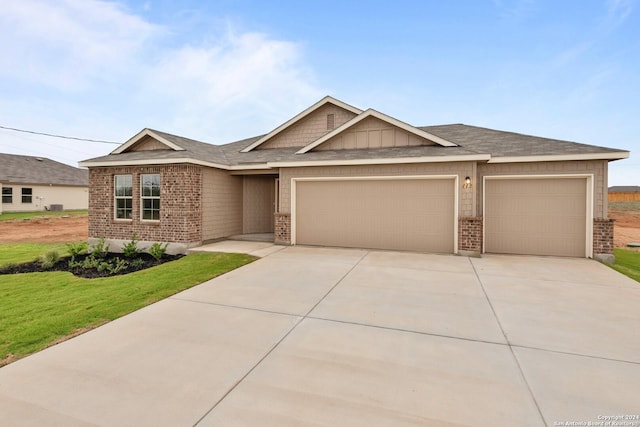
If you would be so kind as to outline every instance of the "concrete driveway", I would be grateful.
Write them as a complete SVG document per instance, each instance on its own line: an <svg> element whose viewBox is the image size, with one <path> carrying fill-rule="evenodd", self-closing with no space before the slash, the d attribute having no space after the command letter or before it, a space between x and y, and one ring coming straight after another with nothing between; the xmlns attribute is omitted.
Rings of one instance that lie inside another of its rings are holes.
<svg viewBox="0 0 640 427"><path fill-rule="evenodd" d="M535 426L606 421L604 417L640 413L640 285L592 260L489 255L479 259L452 256L321 248L264 246L254 249L267 257L85 334L0 369L0 425L113 426L284 426L315 425L331 426L502 425ZM224 242L213 249L225 250Z"/></svg>

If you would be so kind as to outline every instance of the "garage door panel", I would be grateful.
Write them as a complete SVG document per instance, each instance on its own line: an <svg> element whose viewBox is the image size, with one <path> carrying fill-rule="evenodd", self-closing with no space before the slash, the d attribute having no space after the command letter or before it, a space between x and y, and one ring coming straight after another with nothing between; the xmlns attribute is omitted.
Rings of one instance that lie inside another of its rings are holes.
<svg viewBox="0 0 640 427"><path fill-rule="evenodd" d="M453 179L423 179L361 180L357 179L337 181L300 181L296 183L296 244L355 247L452 253L454 249L454 207L455 191Z"/></svg>
<svg viewBox="0 0 640 427"><path fill-rule="evenodd" d="M485 196L485 252L523 254L567 256L585 256L586 236L586 178L547 178L543 179L490 179L486 181Z"/></svg>

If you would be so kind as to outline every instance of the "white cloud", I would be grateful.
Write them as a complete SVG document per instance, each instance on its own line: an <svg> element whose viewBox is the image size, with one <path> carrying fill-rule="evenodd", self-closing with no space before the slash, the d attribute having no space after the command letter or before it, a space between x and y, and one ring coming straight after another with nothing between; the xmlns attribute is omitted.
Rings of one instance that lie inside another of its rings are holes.
<svg viewBox="0 0 640 427"><path fill-rule="evenodd" d="M632 12L636 0L609 0L607 4L607 14L605 20L605 24L610 27L615 27L622 24Z"/></svg>
<svg viewBox="0 0 640 427"><path fill-rule="evenodd" d="M129 61L142 50L146 42L159 32L160 28L128 12L117 4L96 0L65 0L58 2L35 0L10 0L4 2L0 8L0 38L2 46L4 64L0 72L18 80L25 80L61 89L77 89L86 85L93 79L108 79L126 71Z"/></svg>

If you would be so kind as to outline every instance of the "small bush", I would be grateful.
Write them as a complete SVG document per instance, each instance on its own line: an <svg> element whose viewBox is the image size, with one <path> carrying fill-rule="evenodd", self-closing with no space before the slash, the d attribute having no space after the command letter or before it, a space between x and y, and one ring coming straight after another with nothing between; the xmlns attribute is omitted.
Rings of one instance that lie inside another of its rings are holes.
<svg viewBox="0 0 640 427"><path fill-rule="evenodd" d="M92 254L92 255L89 256L85 258L81 265L83 269L97 269L101 261Z"/></svg>
<svg viewBox="0 0 640 427"><path fill-rule="evenodd" d="M75 257L73 255L70 260L69 258L68 264L68 268L71 270L84 267L83 266L83 262L81 261L76 261Z"/></svg>
<svg viewBox="0 0 640 427"><path fill-rule="evenodd" d="M142 251L137 247L137 243L136 238L137 236L135 232L132 235L131 240L127 243L123 245L122 250L123 248L123 253L126 258L135 258Z"/></svg>
<svg viewBox="0 0 640 427"><path fill-rule="evenodd" d="M116 274L125 269L128 268L129 264L125 259L116 258L113 263L113 264L108 271L112 274Z"/></svg>
<svg viewBox="0 0 640 427"><path fill-rule="evenodd" d="M109 251L109 245L105 243L105 238L101 237L97 243L93 245L92 246L90 252L91 252L91 256L95 258L102 259L106 257Z"/></svg>
<svg viewBox="0 0 640 427"><path fill-rule="evenodd" d="M131 261L131 266L136 267L134 268L139 268L143 266L144 266L145 263L143 259L139 258L136 258Z"/></svg>
<svg viewBox="0 0 640 427"><path fill-rule="evenodd" d="M79 243L67 243L66 245L68 253L70 254L72 258L74 258L79 255L85 254L87 250L88 244L87 246L87 242L81 242Z"/></svg>
<svg viewBox="0 0 640 427"><path fill-rule="evenodd" d="M152 244L148 251L150 255L156 259L156 260L160 260L165 253L167 249L168 245L168 242L163 245L157 242Z"/></svg>
<svg viewBox="0 0 640 427"><path fill-rule="evenodd" d="M40 263L43 269L48 270L52 268L60 259L60 255L57 251L53 250L54 251L49 251L42 255L40 259Z"/></svg>

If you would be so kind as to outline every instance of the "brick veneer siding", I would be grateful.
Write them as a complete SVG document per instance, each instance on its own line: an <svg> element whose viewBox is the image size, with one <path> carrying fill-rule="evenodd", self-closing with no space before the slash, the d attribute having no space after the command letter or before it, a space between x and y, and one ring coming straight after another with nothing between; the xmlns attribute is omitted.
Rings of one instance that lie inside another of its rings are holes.
<svg viewBox="0 0 640 427"><path fill-rule="evenodd" d="M89 238L100 238L129 240L135 231L138 240L155 242L196 243L202 241L202 215L201 211L202 169L199 165L175 165L140 167L106 167L90 168L89 175ZM160 221L141 221L140 216L140 175L157 173L161 176L160 201ZM133 179L132 220L114 220L114 175L131 174Z"/></svg>
<svg viewBox="0 0 640 427"><path fill-rule="evenodd" d="M482 225L483 227L482 217L460 217L458 220L458 249L462 251L469 251L481 253L482 251Z"/></svg>
<svg viewBox="0 0 640 427"><path fill-rule="evenodd" d="M277 244L291 244L291 218L290 214L286 213L275 213L275 221L274 242Z"/></svg>
<svg viewBox="0 0 640 427"><path fill-rule="evenodd" d="M593 249L594 255L601 254L613 254L614 244L614 219L602 218L595 218L593 224Z"/></svg>

